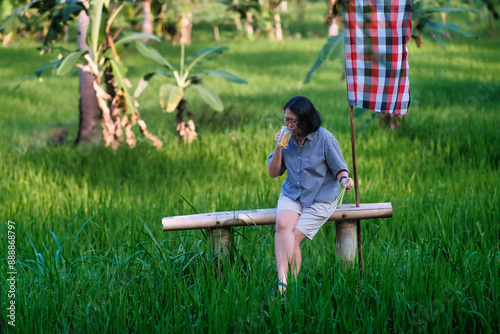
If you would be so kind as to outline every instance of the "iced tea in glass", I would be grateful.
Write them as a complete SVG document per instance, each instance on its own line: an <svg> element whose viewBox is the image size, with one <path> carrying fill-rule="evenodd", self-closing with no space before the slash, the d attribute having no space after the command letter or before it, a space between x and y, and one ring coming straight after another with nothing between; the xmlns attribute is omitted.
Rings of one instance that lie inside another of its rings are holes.
<svg viewBox="0 0 500 334"><path fill-rule="evenodd" d="M277 145L285 149L287 148L288 144L292 134L292 130L289 129L285 126L283 126L281 132Z"/></svg>

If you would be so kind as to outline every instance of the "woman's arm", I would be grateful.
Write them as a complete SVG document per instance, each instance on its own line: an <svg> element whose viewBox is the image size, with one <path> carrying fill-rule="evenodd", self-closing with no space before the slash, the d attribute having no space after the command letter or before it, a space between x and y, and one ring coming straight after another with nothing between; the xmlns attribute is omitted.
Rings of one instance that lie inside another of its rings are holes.
<svg viewBox="0 0 500 334"><path fill-rule="evenodd" d="M273 178L277 177L281 175L282 167L282 147L281 147L277 145L275 149L274 154L270 161L268 165L268 169L270 177ZM281 131L279 131L275 136L275 144L278 141Z"/></svg>

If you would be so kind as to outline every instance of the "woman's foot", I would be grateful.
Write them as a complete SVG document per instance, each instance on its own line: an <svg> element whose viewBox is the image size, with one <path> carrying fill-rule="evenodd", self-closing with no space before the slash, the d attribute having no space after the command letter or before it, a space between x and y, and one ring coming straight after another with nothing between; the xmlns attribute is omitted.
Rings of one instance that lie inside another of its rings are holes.
<svg viewBox="0 0 500 334"><path fill-rule="evenodd" d="M281 294L284 294L282 293L286 292L287 284L282 282L278 282L278 289Z"/></svg>

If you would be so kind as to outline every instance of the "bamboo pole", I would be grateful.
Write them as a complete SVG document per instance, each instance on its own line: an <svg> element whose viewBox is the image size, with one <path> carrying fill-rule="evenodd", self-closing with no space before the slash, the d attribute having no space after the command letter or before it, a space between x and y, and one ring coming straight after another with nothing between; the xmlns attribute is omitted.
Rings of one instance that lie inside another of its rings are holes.
<svg viewBox="0 0 500 334"><path fill-rule="evenodd" d="M351 136L352 151L353 161L353 172L354 176L355 196L356 207L359 207L359 190L357 168L357 164L356 147L355 138L354 119L354 115L353 106L350 106L350 114ZM361 223L359 219L356 222L357 241L358 247L359 266L361 274L363 274L364 262L363 257L362 244Z"/></svg>
<svg viewBox="0 0 500 334"><path fill-rule="evenodd" d="M190 215L166 217L162 219L163 230L165 231L213 228L218 228L230 226L245 226L268 225L274 225L276 218L276 208L270 209L249 210L220 212ZM385 218L392 217L392 207L391 203L371 203L367 204L360 204L358 208L352 204L344 204L335 211L327 221L344 221L364 219Z"/></svg>

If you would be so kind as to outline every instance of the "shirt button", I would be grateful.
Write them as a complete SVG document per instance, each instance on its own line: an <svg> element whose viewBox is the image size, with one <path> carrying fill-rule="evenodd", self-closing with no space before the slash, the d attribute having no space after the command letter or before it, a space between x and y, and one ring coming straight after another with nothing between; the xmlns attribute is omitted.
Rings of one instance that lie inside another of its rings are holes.
<svg viewBox="0 0 500 334"><path fill-rule="evenodd" d="M297 169L297 172L299 172L299 169Z"/></svg>

